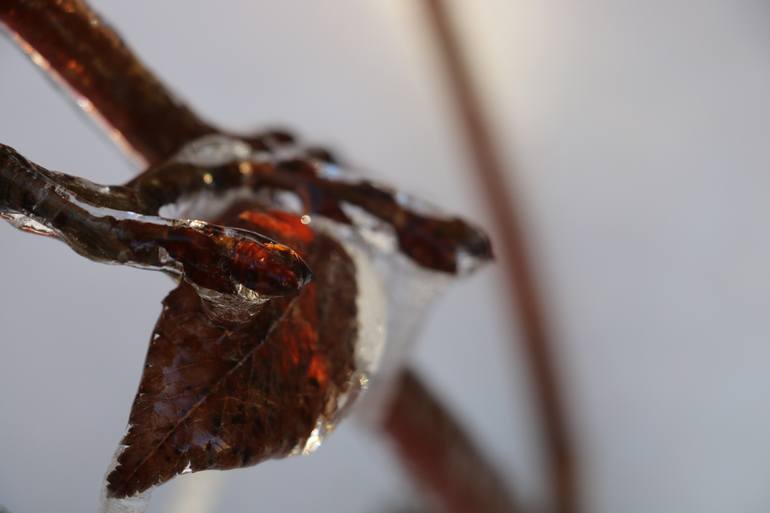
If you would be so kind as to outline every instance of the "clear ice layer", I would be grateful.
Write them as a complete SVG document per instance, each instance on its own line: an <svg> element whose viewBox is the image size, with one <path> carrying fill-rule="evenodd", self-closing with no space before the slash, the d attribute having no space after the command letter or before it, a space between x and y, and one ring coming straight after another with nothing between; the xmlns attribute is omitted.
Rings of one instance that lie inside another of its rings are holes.
<svg viewBox="0 0 770 513"><path fill-rule="evenodd" d="M59 238L92 260L158 270L180 277L180 284L167 298L151 342L139 390L131 411L130 426L106 481L105 513L143 512L151 488L179 474L252 465L269 458L312 453L366 392L368 413L376 415L392 377L399 368L431 301L455 278L472 272L492 257L489 241L481 230L403 193L349 174L325 152L311 154L288 139L269 135L255 142L212 134L189 143L170 160L154 166L126 185L107 187L42 168L0 145L0 167L11 171L0 175L0 215L22 230Z"/></svg>

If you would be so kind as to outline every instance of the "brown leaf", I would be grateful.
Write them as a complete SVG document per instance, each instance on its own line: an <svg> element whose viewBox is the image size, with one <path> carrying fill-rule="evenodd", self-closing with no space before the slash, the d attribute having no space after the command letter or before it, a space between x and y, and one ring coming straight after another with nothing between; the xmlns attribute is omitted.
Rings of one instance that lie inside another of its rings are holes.
<svg viewBox="0 0 770 513"><path fill-rule="evenodd" d="M249 211L237 217L228 214L222 224L260 231L296 249L314 270L314 280L295 297L270 300L248 323L229 323L209 314L195 290L184 282L165 299L163 312L153 333L139 390L131 410L128 432L122 443L126 447L118 458L119 465L108 477L108 495L115 497L132 496L187 470L226 469L252 465L269 458L282 457L303 446L318 422L331 418L338 406L338 397L349 388L354 373L354 345L357 334L355 266L340 244L325 234L311 232L295 215Z"/></svg>

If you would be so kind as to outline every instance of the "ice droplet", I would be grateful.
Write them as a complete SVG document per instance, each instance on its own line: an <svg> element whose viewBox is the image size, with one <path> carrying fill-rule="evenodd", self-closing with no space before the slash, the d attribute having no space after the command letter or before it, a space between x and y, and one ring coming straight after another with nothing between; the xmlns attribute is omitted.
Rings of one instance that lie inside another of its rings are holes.
<svg viewBox="0 0 770 513"><path fill-rule="evenodd" d="M174 160L180 163L185 163L199 166L210 167L217 166L237 160L245 160L251 155L251 149L250 145L243 141L219 134L212 134L195 140L184 146L176 156Z"/></svg>
<svg viewBox="0 0 770 513"><path fill-rule="evenodd" d="M45 236L56 236L55 231L30 217L28 217L22 214L14 213L0 213L0 217L5 219L17 229L27 232Z"/></svg>
<svg viewBox="0 0 770 513"><path fill-rule="evenodd" d="M301 449L301 454L306 455L312 454L314 452L321 446L325 433L321 425L317 425L308 438L302 450Z"/></svg>
<svg viewBox="0 0 770 513"><path fill-rule="evenodd" d="M151 490L130 497L124 498L119 498L105 497L104 499L101 513L144 513L148 507Z"/></svg>

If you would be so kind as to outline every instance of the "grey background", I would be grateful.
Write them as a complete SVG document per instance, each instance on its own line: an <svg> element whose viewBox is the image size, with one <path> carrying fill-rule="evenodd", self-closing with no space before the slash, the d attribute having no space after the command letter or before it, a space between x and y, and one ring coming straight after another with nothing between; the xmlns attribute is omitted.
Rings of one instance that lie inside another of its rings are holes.
<svg viewBox="0 0 770 513"><path fill-rule="evenodd" d="M765 512L770 506L770 345L770 239L768 235L770 176L770 8L765 0L683 1L455 0L456 17L474 63L527 216L538 267L552 308L559 358L581 456L586 510L598 512ZM391 0L163 2L102 0L93 2L160 75L210 119L237 130L279 123L299 131L310 141L328 143L377 176L490 227L480 190L469 173L431 43L422 26L418 1ZM172 283L161 275L88 263L57 242L25 235L2 223L0 233L0 502L14 513L95 511L102 476L123 430L159 302ZM527 501L540 502L545 493L529 387L510 307L505 303L500 270L492 267L454 287L428 318L412 360L459 415ZM336 511L377 512L406 503L410 490L381 440L349 421L314 456L280 461L224 474L211 501L216 512ZM4 39L0 48L0 139L41 164L110 184L126 180L136 170ZM150 512L168 511L195 476L187 476L157 491Z"/></svg>

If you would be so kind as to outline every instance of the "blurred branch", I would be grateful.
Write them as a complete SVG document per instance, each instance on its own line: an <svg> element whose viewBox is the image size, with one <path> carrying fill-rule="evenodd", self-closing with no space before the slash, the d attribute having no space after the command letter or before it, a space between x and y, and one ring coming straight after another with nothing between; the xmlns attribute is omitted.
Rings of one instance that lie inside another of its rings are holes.
<svg viewBox="0 0 770 513"><path fill-rule="evenodd" d="M520 214L516 209L517 202L505 178L506 170L494 146L491 127L484 115L481 99L475 87L469 65L464 57L459 39L452 26L445 0L425 0L429 28L433 33L445 68L446 78L465 137L474 162L478 179L487 197L487 203L498 226L509 283L509 290L521 327L530 368L534 378L539 406L543 420L552 485L556 496L556 508L561 513L573 513L580 510L575 481L575 458L571 439L569 435L553 357L553 343L547 329L543 305L530 261Z"/></svg>
<svg viewBox="0 0 770 513"><path fill-rule="evenodd" d="M69 88L79 106L102 121L110 136L124 148L139 155L150 164L156 163L174 154L183 144L214 130L174 97L160 81L135 56L116 33L85 2L78 0L3 0L0 4L0 21L6 24L21 47L38 66Z"/></svg>
<svg viewBox="0 0 770 513"><path fill-rule="evenodd" d="M384 419L383 428L392 440L397 453L418 481L438 502L445 513L513 513L517 510L504 482L490 463L486 461L479 450L443 405L438 401L413 372L406 370L399 376L392 401Z"/></svg>

